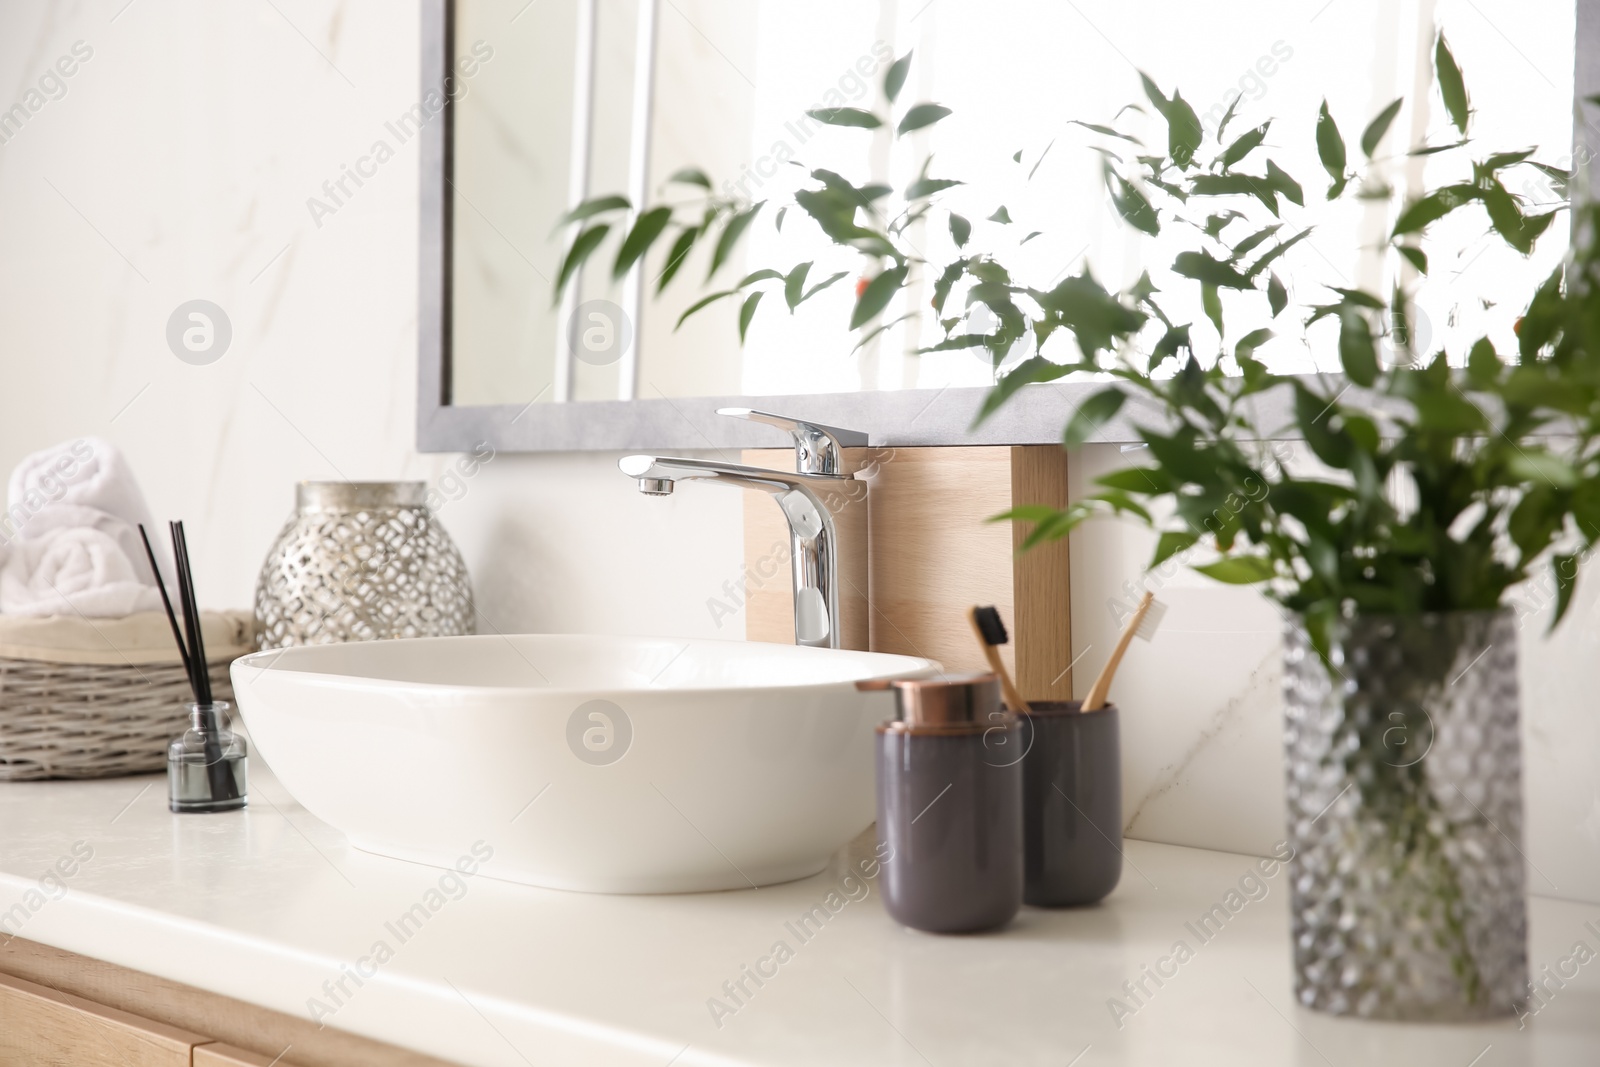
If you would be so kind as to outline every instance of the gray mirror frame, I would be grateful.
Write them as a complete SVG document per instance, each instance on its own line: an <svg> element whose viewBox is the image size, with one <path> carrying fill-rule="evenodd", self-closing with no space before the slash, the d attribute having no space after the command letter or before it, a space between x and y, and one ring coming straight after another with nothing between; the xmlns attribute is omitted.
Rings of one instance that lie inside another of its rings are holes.
<svg viewBox="0 0 1600 1067"><path fill-rule="evenodd" d="M864 431L874 447L1056 444L1066 423L1083 399L1101 387L1097 382L1061 382L1029 387L976 429L972 424L988 389L983 387L771 396L733 396L459 406L451 405L451 185L453 112L447 97L439 120L422 125L420 175L417 447L420 452L463 452L485 443L501 452L535 452L677 450L772 447L778 444L771 428L716 415L716 408L734 406L773 410L808 421ZM1591 160L1600 149L1600 125L1582 120L1584 97L1600 91L1600 0L1576 0L1575 106L1578 159ZM423 95L442 86L453 55L453 0L421 0L421 82ZM1132 421L1121 415L1102 426L1091 442L1132 443L1139 441Z"/></svg>

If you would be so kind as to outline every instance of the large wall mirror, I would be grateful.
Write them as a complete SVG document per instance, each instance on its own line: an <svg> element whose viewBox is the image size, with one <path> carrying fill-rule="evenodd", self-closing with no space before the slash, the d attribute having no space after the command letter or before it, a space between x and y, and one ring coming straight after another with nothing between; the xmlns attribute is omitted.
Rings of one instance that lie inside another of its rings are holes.
<svg viewBox="0 0 1600 1067"><path fill-rule="evenodd" d="M1320 172L1310 129L1323 98L1353 131L1397 96L1408 100L1394 128L1415 145L1439 122L1428 63L1435 27L1443 23L1468 72L1483 143L1539 145L1551 163L1572 164L1575 18L1573 0L1239 0L1222 9L1183 1L945 0L425 0L423 88L445 86L443 117L424 126L420 442L426 450L464 448L481 439L515 451L773 445L762 429L714 416L719 405L765 406L870 433L881 444L1024 443L1056 441L1078 386L1037 386L971 437L971 415L998 372L983 349L918 354L937 334L924 289L905 292L910 317L859 348L846 327L854 286L841 283L792 314L759 315L741 347L730 300L675 328L683 310L708 291L703 248L660 297L652 284L664 247L620 280L597 256L559 302L553 284L564 248L556 220L584 197L612 192L657 203L670 173L690 164L704 169L727 194L778 205L807 178L790 160L902 189L930 150L943 170L971 183L946 194L979 221L1004 202L1015 224L973 238L1028 243L1019 252L1044 279L1089 265L1107 286L1125 284L1172 252L1117 219L1082 121L1103 122L1140 97L1139 69L1181 89L1209 129L1237 98L1241 128L1277 118L1284 164L1291 172ZM1428 345L1457 332L1511 331L1516 310L1494 300L1514 277L1542 278L1566 250L1557 238L1525 260L1486 236L1479 257L1435 266L1419 299ZM1386 207L1354 201L1331 214L1310 201L1284 223L1318 230L1288 253L1287 277L1380 286ZM915 50L905 96L952 107L951 118L913 136L819 126L808 108L873 105L890 62ZM813 277L862 268L803 216L776 230L771 211L759 216L746 242L753 262L816 260ZM1273 353L1279 369L1311 373L1338 367L1330 332L1327 352L1314 343ZM1430 181L1431 158L1397 152L1385 177L1403 191ZM949 234L931 225L914 237L934 267L958 255ZM1531 170L1521 194L1535 201L1554 197ZM734 262L715 281L734 282L745 266Z"/></svg>

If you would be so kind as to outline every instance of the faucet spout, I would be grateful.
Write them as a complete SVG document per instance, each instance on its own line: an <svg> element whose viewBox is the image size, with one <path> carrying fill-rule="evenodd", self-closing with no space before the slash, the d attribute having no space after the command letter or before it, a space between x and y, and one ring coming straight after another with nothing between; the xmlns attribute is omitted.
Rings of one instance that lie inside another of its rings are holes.
<svg viewBox="0 0 1600 1067"><path fill-rule="evenodd" d="M763 492L773 497L786 518L790 537L790 558L794 588L794 623L796 644L824 647L842 648L842 602L841 538L836 518L839 502L860 498L847 489L865 485L845 476L787 472L710 460L632 455L618 461L621 472L637 481L639 492L656 496L670 495L678 481L700 481ZM862 588L854 599L862 599Z"/></svg>

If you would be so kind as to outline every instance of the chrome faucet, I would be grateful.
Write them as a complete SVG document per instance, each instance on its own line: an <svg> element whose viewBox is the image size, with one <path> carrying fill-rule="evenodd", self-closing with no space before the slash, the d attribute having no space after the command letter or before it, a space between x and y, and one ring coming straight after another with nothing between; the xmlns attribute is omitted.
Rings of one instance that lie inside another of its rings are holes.
<svg viewBox="0 0 1600 1067"><path fill-rule="evenodd" d="M852 637L865 648L866 627L865 508L849 522L840 522L842 509L865 496L866 485L845 473L844 448L867 446L867 435L747 408L720 408L717 414L769 424L792 434L796 459L796 474L711 460L631 455L618 461L622 473L637 480L639 491L652 496L670 495L679 480L703 480L771 494L788 521L794 597L795 644L839 648Z"/></svg>

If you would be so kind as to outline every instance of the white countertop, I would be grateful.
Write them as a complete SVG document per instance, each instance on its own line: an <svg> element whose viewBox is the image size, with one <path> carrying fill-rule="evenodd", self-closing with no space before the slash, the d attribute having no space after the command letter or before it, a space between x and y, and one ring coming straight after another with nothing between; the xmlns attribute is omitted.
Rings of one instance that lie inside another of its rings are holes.
<svg viewBox="0 0 1600 1067"><path fill-rule="evenodd" d="M19 936L309 1018L313 996L335 1009L326 1024L471 1065L621 1064L1032 1065L1188 1064L1419 1065L1595 1064L1600 1061L1600 962L1587 963L1522 1030L1515 1020L1477 1027L1362 1023L1301 1011L1292 1001L1285 876L1281 871L1206 944L1187 927L1256 867L1252 857L1130 840L1122 886L1099 908L1024 911L1008 929L990 936L936 937L903 930L884 916L875 883L840 882L871 843L861 840L823 876L760 890L668 897L603 897L533 889L478 877L438 894L442 871L358 852L302 809L255 761L248 812L175 818L166 811L164 778L0 784L0 918L24 905ZM1536 898L1531 904L1531 969L1559 966L1580 941L1600 951L1600 907ZM777 972L716 1022L709 1004L749 966ZM340 1005L323 988L382 941L394 952L359 988L347 978ZM803 942L792 925L832 891L837 912ZM91 856L45 895L38 880L75 846ZM1122 987L1158 965L1171 975L1135 1002ZM418 903L435 907L402 942L391 925ZM1194 951L1184 963L1161 962L1181 939ZM782 940L793 958L762 963ZM1114 1019L1113 997L1132 1011Z"/></svg>

